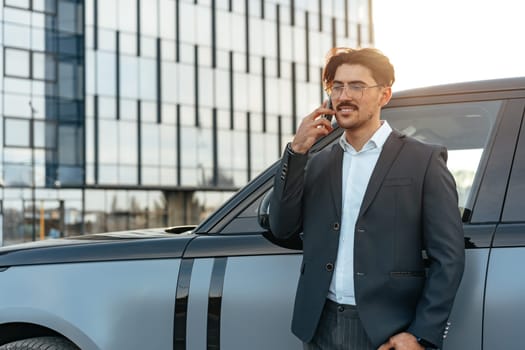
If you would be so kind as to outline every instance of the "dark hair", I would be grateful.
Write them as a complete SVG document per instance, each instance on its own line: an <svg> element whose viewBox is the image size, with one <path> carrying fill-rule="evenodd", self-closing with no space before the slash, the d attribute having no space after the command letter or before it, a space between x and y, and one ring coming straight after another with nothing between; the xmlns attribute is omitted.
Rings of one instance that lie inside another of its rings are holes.
<svg viewBox="0 0 525 350"><path fill-rule="evenodd" d="M388 58L380 51L374 48L368 48L356 49L339 47L341 48L333 48L327 53L325 66L322 73L322 77L323 85L326 91L330 91L335 75L337 68L341 65L345 64L360 65L369 69L374 79L379 85L392 86L395 80L394 68Z"/></svg>

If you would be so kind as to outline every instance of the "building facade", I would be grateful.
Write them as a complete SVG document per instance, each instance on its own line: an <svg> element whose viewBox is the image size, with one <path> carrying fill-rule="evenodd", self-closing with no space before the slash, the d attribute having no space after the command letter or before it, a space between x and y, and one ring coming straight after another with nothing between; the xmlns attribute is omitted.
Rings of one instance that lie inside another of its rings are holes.
<svg viewBox="0 0 525 350"><path fill-rule="evenodd" d="M0 167L1 234L3 245L46 238L107 231L197 223L238 189L279 157L284 146L291 138L300 120L325 98L320 79L324 55L333 46L369 46L373 44L371 0L84 0L4 0L0 9L1 83Z"/></svg>

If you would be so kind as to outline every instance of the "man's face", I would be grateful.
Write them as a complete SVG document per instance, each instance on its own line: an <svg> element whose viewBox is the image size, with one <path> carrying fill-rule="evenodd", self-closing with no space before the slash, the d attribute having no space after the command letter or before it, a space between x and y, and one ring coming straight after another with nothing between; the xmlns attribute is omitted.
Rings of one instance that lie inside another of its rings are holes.
<svg viewBox="0 0 525 350"><path fill-rule="evenodd" d="M331 96L333 107L336 112L336 119L339 126L350 131L366 128L376 128L380 118L380 113L381 107L387 103L391 96L391 87L377 86L378 84L373 78L369 69L360 65L343 64L337 68L335 73Z"/></svg>

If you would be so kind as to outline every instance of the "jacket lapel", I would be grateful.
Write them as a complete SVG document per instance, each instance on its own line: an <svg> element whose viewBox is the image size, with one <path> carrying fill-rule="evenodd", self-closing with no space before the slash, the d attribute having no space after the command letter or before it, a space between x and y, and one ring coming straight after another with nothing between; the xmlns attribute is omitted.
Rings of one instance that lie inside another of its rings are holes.
<svg viewBox="0 0 525 350"><path fill-rule="evenodd" d="M338 217L341 218L342 202L342 172L343 154L343 150L337 141L332 147L330 156L331 158L329 163L330 165L329 169L331 169L329 177L330 177L330 180L332 196Z"/></svg>
<svg viewBox="0 0 525 350"><path fill-rule="evenodd" d="M392 165L403 145L401 138L406 136L395 130L393 130L385 142L383 148L373 171L366 190L360 210L359 217L361 217L366 211L375 197L385 177Z"/></svg>

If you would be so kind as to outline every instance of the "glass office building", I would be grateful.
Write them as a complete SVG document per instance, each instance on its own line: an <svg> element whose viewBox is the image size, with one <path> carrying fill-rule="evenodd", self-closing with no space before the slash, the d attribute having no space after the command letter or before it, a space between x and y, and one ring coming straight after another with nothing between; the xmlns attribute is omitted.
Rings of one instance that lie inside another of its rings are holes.
<svg viewBox="0 0 525 350"><path fill-rule="evenodd" d="M1 234L3 244L96 232L197 223L238 189L279 157L284 146L291 138L300 120L324 99L320 78L324 55L333 46L369 46L373 44L371 0L68 0L4 0L0 10L1 84L0 166Z"/></svg>

